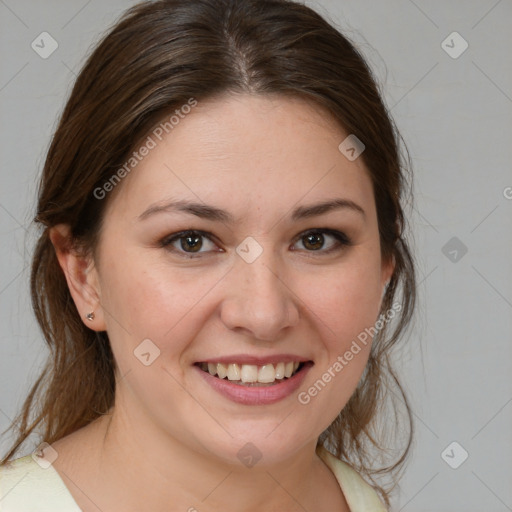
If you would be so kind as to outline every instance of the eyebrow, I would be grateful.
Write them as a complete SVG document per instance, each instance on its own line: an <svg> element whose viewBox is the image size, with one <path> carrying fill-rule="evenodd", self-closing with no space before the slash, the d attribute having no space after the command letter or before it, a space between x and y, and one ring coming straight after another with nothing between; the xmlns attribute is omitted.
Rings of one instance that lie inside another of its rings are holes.
<svg viewBox="0 0 512 512"><path fill-rule="evenodd" d="M146 209L138 218L141 222L149 217L159 213L167 213L175 211L187 213L208 220L232 224L236 222L235 217L230 213L226 211L210 205L183 200L169 202L162 204L155 204ZM294 221L321 215L336 210L343 209L359 213L364 217L366 217L364 209L352 200L342 198L338 198L314 204L298 207L292 211L291 218Z"/></svg>

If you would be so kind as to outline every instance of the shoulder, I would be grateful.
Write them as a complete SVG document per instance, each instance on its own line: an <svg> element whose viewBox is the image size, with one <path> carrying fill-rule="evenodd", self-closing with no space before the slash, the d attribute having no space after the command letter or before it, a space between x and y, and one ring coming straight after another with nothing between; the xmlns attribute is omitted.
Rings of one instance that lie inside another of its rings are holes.
<svg viewBox="0 0 512 512"><path fill-rule="evenodd" d="M319 446L316 451L320 457L333 473L340 485L351 512L387 512L387 509L378 496L376 492L351 466L337 458L323 447Z"/></svg>
<svg viewBox="0 0 512 512"><path fill-rule="evenodd" d="M80 510L58 473L51 465L39 464L30 455L12 461L0 467L0 512L79 512Z"/></svg>

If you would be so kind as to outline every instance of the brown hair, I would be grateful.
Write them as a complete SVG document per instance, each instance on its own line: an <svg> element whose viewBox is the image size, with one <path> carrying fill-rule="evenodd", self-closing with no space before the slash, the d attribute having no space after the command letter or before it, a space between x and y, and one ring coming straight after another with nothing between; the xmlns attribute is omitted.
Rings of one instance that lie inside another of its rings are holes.
<svg viewBox="0 0 512 512"><path fill-rule="evenodd" d="M362 157L372 181L376 204L382 255L384 259L394 258L395 268L383 300L382 313L390 310L397 294L401 292L401 310L394 322L386 323L374 340L369 360L357 389L334 422L318 440L369 478L389 506L388 491L372 480L375 474L393 472L402 466L412 441L412 418L407 399L389 363L390 351L410 323L416 299L414 263L404 236L405 220L401 202L408 182L400 137L387 111L368 66L353 45L319 14L304 5L287 0L161 0L141 3L128 10L90 55L75 83L50 146L40 182L36 222L43 226L32 261L31 292L34 311L50 349L48 364L33 387L13 427L18 429L16 441L2 462L11 458L33 432L39 431L49 444L90 423L113 406L115 393L115 364L106 332L97 333L87 328L79 317L49 237L49 228L61 223L68 224L75 244L94 252L107 200L99 200L92 191L108 182L156 121L193 98L200 101L228 92L293 96L312 101L326 108L346 131L357 136L366 146ZM407 412L405 447L395 459L379 468L372 467L374 456L370 449L382 449L376 419L391 385L397 389Z"/></svg>

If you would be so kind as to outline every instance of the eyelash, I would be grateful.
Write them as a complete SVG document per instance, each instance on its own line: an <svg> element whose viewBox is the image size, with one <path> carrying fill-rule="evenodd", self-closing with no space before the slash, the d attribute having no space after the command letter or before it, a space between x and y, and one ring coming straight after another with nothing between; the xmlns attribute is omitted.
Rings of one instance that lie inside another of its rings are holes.
<svg viewBox="0 0 512 512"><path fill-rule="evenodd" d="M319 234L332 236L336 242L334 246L329 249L325 250L320 249L316 250L303 249L309 253L325 255L335 252L352 245L351 239L344 232L326 228L315 228L303 232L297 236L294 245L309 234ZM210 242L215 243L211 234L200 230L185 230L166 237L160 242L161 247L178 254L188 259L198 258L203 254L211 251L188 252L178 249L172 246L173 243L189 236L197 236L207 238Z"/></svg>

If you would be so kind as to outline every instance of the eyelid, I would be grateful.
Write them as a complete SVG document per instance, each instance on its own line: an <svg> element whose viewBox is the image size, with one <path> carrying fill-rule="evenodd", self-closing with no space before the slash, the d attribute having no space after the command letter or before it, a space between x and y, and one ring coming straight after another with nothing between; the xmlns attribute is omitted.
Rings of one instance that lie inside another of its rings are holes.
<svg viewBox="0 0 512 512"><path fill-rule="evenodd" d="M170 242L183 237L189 234L194 234L202 236L209 239L209 240L214 241L215 237L214 235L208 232L202 230L194 229L187 229L172 233L164 237L161 242L166 244Z"/></svg>

